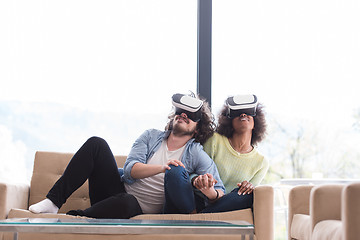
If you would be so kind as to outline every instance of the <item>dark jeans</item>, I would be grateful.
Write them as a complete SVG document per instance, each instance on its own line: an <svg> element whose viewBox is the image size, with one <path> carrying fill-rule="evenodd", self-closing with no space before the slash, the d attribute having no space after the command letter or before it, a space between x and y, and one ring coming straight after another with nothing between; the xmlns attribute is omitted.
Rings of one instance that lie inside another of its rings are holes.
<svg viewBox="0 0 360 240"><path fill-rule="evenodd" d="M178 166L170 165L171 169L170 170L166 170L164 179L165 191L165 195L164 214L177 214L181 213L186 214L193 212L195 209L199 211L205 207L205 202L202 194L197 194L197 193L192 186L187 172L184 167Z"/></svg>
<svg viewBox="0 0 360 240"><path fill-rule="evenodd" d="M238 195L238 192L239 188L235 188L229 193L225 195L215 202L210 204L200 212L203 213L207 213L222 212L238 210L249 208L252 208L253 204L253 193L244 195Z"/></svg>
<svg viewBox="0 0 360 240"><path fill-rule="evenodd" d="M86 141L82 147L78 150L69 163L63 174L48 193L46 197L52 201L59 208L64 204L69 196L83 184L88 178L89 182L89 194L91 207L84 210L74 210L67 213L74 215L86 216L96 218L119 218L126 219L142 213L142 211L135 197L126 193L124 185L121 180L117 165L113 155L106 141L97 137L92 137Z"/></svg>
<svg viewBox="0 0 360 240"><path fill-rule="evenodd" d="M198 190L193 188L188 174L184 168L179 166L177 167L171 165L171 169L166 171L165 176L165 200L164 213L191 213L196 208L197 212L206 213L221 212L251 208L253 204L253 194L242 195L238 195L237 192L239 188L234 189L232 192L227 194L215 202L213 203L209 203L204 195Z"/></svg>

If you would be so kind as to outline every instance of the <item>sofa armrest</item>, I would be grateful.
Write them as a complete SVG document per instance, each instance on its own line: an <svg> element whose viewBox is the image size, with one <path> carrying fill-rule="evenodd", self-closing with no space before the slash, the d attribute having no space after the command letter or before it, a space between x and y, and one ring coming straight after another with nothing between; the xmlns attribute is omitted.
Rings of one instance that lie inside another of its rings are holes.
<svg viewBox="0 0 360 240"><path fill-rule="evenodd" d="M314 187L311 192L310 199L310 210L311 228L311 232L312 232L316 224L324 220L341 220L341 199L342 191L345 185L333 184L327 185L322 185Z"/></svg>
<svg viewBox="0 0 360 240"><path fill-rule="evenodd" d="M12 208L17 208L26 209L28 208L29 190L30 189L29 185L25 184L17 184L0 182L0 219L6 219L7 216L9 212Z"/></svg>
<svg viewBox="0 0 360 240"><path fill-rule="evenodd" d="M344 230L344 239L358 239L360 235L360 204L359 206L360 198L360 182L347 185L344 189L342 193L342 219Z"/></svg>
<svg viewBox="0 0 360 240"><path fill-rule="evenodd" d="M301 186L296 186L291 189L289 193L288 206L288 238L291 239L290 234L291 236L291 229L293 218L295 214L300 214L309 215L310 213L310 193L313 186L309 185L299 185Z"/></svg>
<svg viewBox="0 0 360 240"><path fill-rule="evenodd" d="M254 199L253 208L254 222L256 238L259 240L272 240L274 237L274 192L273 187L264 185L262 186L257 186L254 190Z"/></svg>

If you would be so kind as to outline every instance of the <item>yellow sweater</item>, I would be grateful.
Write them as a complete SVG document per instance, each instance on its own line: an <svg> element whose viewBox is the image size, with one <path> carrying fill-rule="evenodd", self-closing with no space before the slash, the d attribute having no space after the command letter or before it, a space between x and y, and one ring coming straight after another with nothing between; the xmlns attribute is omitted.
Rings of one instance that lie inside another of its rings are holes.
<svg viewBox="0 0 360 240"><path fill-rule="evenodd" d="M223 182L226 189L226 193L230 192L235 188L237 188L237 184L245 180L251 182L254 186L259 185L266 173L269 167L269 162L254 148L250 153L242 154L235 151L230 144L228 138L217 133L215 133L204 145L204 149L207 153L214 161L217 166L221 179Z"/></svg>

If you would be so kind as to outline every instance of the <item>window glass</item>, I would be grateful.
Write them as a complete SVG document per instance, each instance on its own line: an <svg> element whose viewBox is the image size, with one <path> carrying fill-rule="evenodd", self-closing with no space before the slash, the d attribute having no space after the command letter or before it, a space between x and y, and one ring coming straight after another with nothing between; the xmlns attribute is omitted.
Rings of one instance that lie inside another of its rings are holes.
<svg viewBox="0 0 360 240"><path fill-rule="evenodd" d="M35 151L50 151L75 152L87 138L95 135L105 138L115 154L128 154L132 144L139 135L148 128L164 129L171 106L171 94L178 92L196 91L196 26L197 2L190 0L179 1L159 0L132 0L88 1L82 0L48 1L44 0L30 1L0 1L0 82L0 142L3 147L0 148L0 178L11 179L29 179L31 172Z"/></svg>
<svg viewBox="0 0 360 240"><path fill-rule="evenodd" d="M358 145L360 138L359 124L360 118L360 101L357 84L360 77L360 50L359 5L354 1L331 0L309 1L241 1L231 0L227 1L213 0L213 71L213 97L212 101L214 112L218 113L224 101L229 95L249 93L254 93L265 106L269 128L267 140L258 147L269 160L271 166L265 182L273 182L283 178L326 178L360 178L360 151Z"/></svg>

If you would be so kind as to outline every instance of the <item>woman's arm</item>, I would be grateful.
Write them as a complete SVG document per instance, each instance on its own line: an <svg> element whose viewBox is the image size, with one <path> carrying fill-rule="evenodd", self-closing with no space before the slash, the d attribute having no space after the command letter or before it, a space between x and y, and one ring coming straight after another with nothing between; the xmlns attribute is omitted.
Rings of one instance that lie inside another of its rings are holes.
<svg viewBox="0 0 360 240"><path fill-rule="evenodd" d="M259 185L265 176L269 168L269 163L266 158L264 158L262 164L261 168L256 172L256 174L248 181L250 182L255 186Z"/></svg>
<svg viewBox="0 0 360 240"><path fill-rule="evenodd" d="M195 177L193 182L192 183L193 186L198 189L211 201L215 201L220 198L224 195L224 192L220 189L215 189L214 187L217 182L217 180L213 178L213 177L211 174L207 173L207 174L196 176L198 177Z"/></svg>
<svg viewBox="0 0 360 240"><path fill-rule="evenodd" d="M249 194L254 191L255 186L259 185L266 174L268 170L269 166L269 164L267 160L265 159L263 159L262 166L249 181L244 181L240 183L236 184L240 187L239 188L238 194L241 195Z"/></svg>

